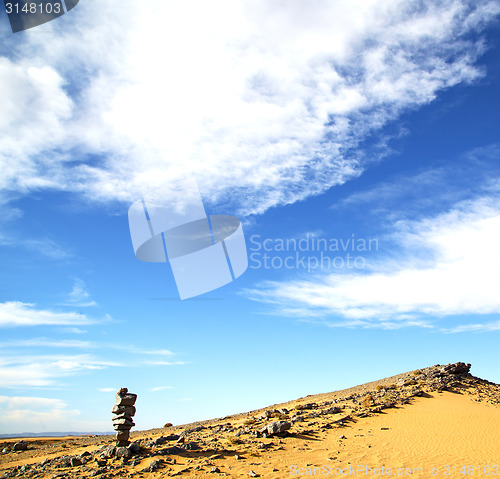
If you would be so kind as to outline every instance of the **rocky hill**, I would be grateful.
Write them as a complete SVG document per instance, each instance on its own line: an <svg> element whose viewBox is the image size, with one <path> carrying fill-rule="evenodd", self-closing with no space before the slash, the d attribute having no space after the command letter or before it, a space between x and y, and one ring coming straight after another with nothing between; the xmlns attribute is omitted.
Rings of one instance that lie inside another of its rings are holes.
<svg viewBox="0 0 500 479"><path fill-rule="evenodd" d="M117 447L112 436L55 440L0 441L0 479L17 477L32 478L74 479L88 477L104 478L150 477L223 475L233 477L244 475L256 478L266 472L266 477L289 477L288 465L302 457L317 457L306 453L312 441L321 442L323 446L333 444L338 451L332 455L328 447L321 449L324 459L342 464L350 464L348 451L342 456L348 434L352 436L354 430L362 430L363 421L403 408L410 410L416 402L431 400L442 394L462 395L466 401L485 404L496 414L500 408L500 385L470 375L470 364L460 363L437 365L369 383L346 390L306 397L260 410L193 424L132 433L129 447ZM364 437L373 436L373 431L368 428L369 434L357 434Z"/></svg>

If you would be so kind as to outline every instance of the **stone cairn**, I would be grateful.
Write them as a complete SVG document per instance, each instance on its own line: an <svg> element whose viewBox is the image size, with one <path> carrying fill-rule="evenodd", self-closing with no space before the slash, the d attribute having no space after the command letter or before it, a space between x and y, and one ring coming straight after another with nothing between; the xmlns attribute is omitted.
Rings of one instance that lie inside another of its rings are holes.
<svg viewBox="0 0 500 479"><path fill-rule="evenodd" d="M133 416L135 415L136 409L134 405L137 398L136 394L129 393L127 388L121 388L119 392L116 395L116 400L113 408L111 412L114 414L113 419L112 418L114 429L117 431L116 434L117 447L127 447L130 443L129 438L130 430L135 424L133 421Z"/></svg>

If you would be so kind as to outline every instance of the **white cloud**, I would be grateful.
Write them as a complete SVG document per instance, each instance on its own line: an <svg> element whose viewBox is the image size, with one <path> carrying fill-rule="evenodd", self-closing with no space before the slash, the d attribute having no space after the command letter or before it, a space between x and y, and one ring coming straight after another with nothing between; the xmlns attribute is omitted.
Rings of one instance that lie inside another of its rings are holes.
<svg viewBox="0 0 500 479"><path fill-rule="evenodd" d="M72 290L69 294L68 300L69 304L80 307L86 307L97 306L97 303L95 301L91 300L90 293L87 291L85 282L82 279L74 277L73 280L73 286Z"/></svg>
<svg viewBox="0 0 500 479"><path fill-rule="evenodd" d="M90 349L96 347L96 345L88 341L53 339L42 337L39 338L35 338L22 340L15 340L3 342L0 343L0 347L5 348L30 347L64 348Z"/></svg>
<svg viewBox="0 0 500 479"><path fill-rule="evenodd" d="M116 392L120 389L116 388L99 388L98 391L107 393L110 392Z"/></svg>
<svg viewBox="0 0 500 479"><path fill-rule="evenodd" d="M118 362L103 360L85 354L77 355L52 355L12 354L9 356L5 355L0 358L0 384L4 387L8 388L31 387L49 387L56 386L61 378L71 376L82 372L99 370L111 367L118 367L123 365Z"/></svg>
<svg viewBox="0 0 500 479"><path fill-rule="evenodd" d="M491 322L463 325L447 329L443 327L442 331L446 333L458 333L483 332L487 332L500 331L500 320Z"/></svg>
<svg viewBox="0 0 500 479"><path fill-rule="evenodd" d="M26 432L76 432L105 431L109 429L108 425L102 422L96 421L91 421L80 419L81 412L77 409L67 409L66 403L60 399L31 397L16 397L0 396L0 430L15 434L20 434Z"/></svg>
<svg viewBox="0 0 500 479"><path fill-rule="evenodd" d="M108 344L105 346L111 349L124 350L129 352L129 353L141 355L169 356L175 355L175 353L169 350L164 349L156 350L150 350L131 345L115 344Z"/></svg>
<svg viewBox="0 0 500 479"><path fill-rule="evenodd" d="M171 386L159 386L150 389L151 392L157 392L167 390L173 389L173 387Z"/></svg>
<svg viewBox="0 0 500 479"><path fill-rule="evenodd" d="M364 166L362 153L353 151L364 138L406 110L431 102L442 89L478 78L482 73L474 65L483 45L469 33L480 30L498 14L500 8L494 0L482 0L472 5L464 0L427 1L405 0L361 0L319 1L306 4L297 0L271 2L234 0L169 2L157 0L139 5L131 0L109 0L106 5L92 0L80 4L67 19L68 30L54 33L54 25L37 27L48 35L26 34L26 42L18 43L14 60L3 59L0 65L0 90L3 94L0 123L11 136L0 139L7 145L0 157L3 188L20 192L49 187L79 191L94 199L131 201L146 191L162 186L167 200L179 175L189 172L198 178L202 192L213 200L232 202L244 212L261 212L274 205L289 203L324 190L358 175Z"/></svg>
<svg viewBox="0 0 500 479"><path fill-rule="evenodd" d="M158 366L168 366L179 365L183 365L187 364L186 362L182 361L170 361L153 360L149 361L144 361L141 363L145 365Z"/></svg>
<svg viewBox="0 0 500 479"><path fill-rule="evenodd" d="M34 251L42 255L52 259L63 260L68 258L72 255L69 249L65 246L50 238L37 238L39 239L22 238L16 235L3 233L0 237L0 245L12 247L21 247L31 251ZM7 207L7 211L11 210Z"/></svg>
<svg viewBox="0 0 500 479"><path fill-rule="evenodd" d="M11 409L21 409L27 406L33 407L39 409L46 408L57 409L61 409L66 407L66 403L59 399L48 398L30 397L18 397L0 396L0 404L4 404L6 408Z"/></svg>
<svg viewBox="0 0 500 479"><path fill-rule="evenodd" d="M92 324L97 322L97 320L92 319L81 313L67 312L59 312L43 309L36 309L35 305L33 304L16 301L11 301L0 303L0 327L30 326L51 325L75 325Z"/></svg>
<svg viewBox="0 0 500 479"><path fill-rule="evenodd" d="M74 334L86 334L87 332L87 331L80 328L73 327L63 328L63 332Z"/></svg>
<svg viewBox="0 0 500 479"><path fill-rule="evenodd" d="M313 276L309 279L280 282L269 282L259 289L249 290L248 294L254 299L275 304L282 313L324 321L320 318L331 317L326 321L330 326L371 327L397 328L403 326L417 326L432 327L432 318L454 315L500 313L500 251L497 244L500 233L500 210L497 197L484 197L475 200L462 202L449 212L419 221L398 221L395 236L401 249L391 258L377 262L370 272L347 274L326 274ZM494 330L498 328L497 322L486 325L463 326L453 330ZM334 315L339 320L331 320ZM426 314L425 320L419 317Z"/></svg>

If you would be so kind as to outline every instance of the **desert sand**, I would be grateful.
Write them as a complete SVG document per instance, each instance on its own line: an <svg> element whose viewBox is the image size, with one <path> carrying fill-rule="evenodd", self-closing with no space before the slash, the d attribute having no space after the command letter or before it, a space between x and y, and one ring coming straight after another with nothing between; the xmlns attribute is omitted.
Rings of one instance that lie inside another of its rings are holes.
<svg viewBox="0 0 500 479"><path fill-rule="evenodd" d="M28 440L28 450L16 452L10 451L0 455L0 477L73 478L93 477L106 478L217 477L252 477L275 478L304 477L500 477L500 386L472 376L469 372L470 365L456 363L445 367L439 365L395 376L345 390L303 398L256 411L188 425L133 432L129 448L115 449L112 436ZM12 441L0 441L0 450L13 447Z"/></svg>

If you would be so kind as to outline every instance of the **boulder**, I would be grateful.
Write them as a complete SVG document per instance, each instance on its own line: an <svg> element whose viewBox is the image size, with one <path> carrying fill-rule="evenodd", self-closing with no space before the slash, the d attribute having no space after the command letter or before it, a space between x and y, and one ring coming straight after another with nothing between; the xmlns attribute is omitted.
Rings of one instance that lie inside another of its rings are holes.
<svg viewBox="0 0 500 479"><path fill-rule="evenodd" d="M268 437L270 436L282 434L286 431L291 428L291 423L287 421L275 421L259 429L259 432L263 435Z"/></svg>
<svg viewBox="0 0 500 479"><path fill-rule="evenodd" d="M127 459L131 457L132 456L132 452L131 451L128 447L122 446L120 446L116 448L116 457L119 458L123 458Z"/></svg>
<svg viewBox="0 0 500 479"><path fill-rule="evenodd" d="M100 450L101 456L104 458L110 458L114 457L116 451L116 447L113 445L109 445L102 447Z"/></svg>
<svg viewBox="0 0 500 479"><path fill-rule="evenodd" d="M28 444L26 441L22 440L20 441L15 443L13 447L13 451L24 451L28 449Z"/></svg>
<svg viewBox="0 0 500 479"><path fill-rule="evenodd" d="M132 454L138 454L141 452L141 448L140 448L139 444L134 442L128 446L128 448Z"/></svg>

